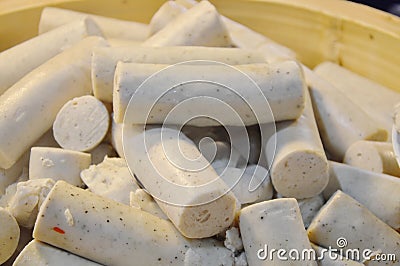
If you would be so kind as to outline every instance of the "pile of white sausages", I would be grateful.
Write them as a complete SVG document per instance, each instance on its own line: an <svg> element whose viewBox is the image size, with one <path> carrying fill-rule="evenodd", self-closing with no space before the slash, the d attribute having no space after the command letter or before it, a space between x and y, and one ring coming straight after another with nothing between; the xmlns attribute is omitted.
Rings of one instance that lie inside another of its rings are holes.
<svg viewBox="0 0 400 266"><path fill-rule="evenodd" d="M164 2L148 24L120 20L52 7L44 8L40 19L39 35L0 53L0 264L20 266L25 265L232 265L400 265L400 171L389 135L392 130L396 106L400 101L400 94L331 62L323 62L312 70L298 62L293 51L220 14L209 1L176 0ZM334 257L327 248L338 248L338 238L346 241L341 250L357 249L373 251L369 258L351 258L341 253ZM327 254L322 258L269 257L271 249L289 251L313 250L317 255ZM223 122L209 119L188 119L188 115L201 116L202 112L219 114ZM194 80L199 77L215 82L183 86L179 82ZM183 87L169 91L153 105L164 87L173 87L176 83ZM389 261L379 262L373 258L382 254L394 254ZM237 87L236 93L218 88L216 83ZM203 168L194 173L190 167ZM172 66L174 71L162 72ZM147 116L146 106L152 106Z"/></svg>

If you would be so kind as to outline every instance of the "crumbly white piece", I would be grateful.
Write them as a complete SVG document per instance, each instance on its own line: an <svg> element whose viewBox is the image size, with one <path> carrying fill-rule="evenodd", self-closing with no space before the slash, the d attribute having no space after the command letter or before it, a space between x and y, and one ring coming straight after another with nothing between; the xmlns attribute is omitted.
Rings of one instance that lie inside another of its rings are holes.
<svg viewBox="0 0 400 266"><path fill-rule="evenodd" d="M225 232L226 238L224 242L225 247L235 253L243 250L243 244L242 240L240 236L239 229L236 227L232 227Z"/></svg>
<svg viewBox="0 0 400 266"><path fill-rule="evenodd" d="M16 191L14 195L11 199L7 208L10 212L16 219L19 225L28 228L32 228L36 220L38 211L39 208L49 192L55 183L53 179L37 179L33 180L29 180L24 182L19 182L16 186Z"/></svg>
<svg viewBox="0 0 400 266"><path fill-rule="evenodd" d="M88 186L89 190L97 194L114 200L127 205L130 205L130 192L139 189L139 187L134 178L131 174L125 160L121 158L111 158L105 157L103 162L97 165L92 165L87 169L83 170L81 173L81 177L84 183Z"/></svg>

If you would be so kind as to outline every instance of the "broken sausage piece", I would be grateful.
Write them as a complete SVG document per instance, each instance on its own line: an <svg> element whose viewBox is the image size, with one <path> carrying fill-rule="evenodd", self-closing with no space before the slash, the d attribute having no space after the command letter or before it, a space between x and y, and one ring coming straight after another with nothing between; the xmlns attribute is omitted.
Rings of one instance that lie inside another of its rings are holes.
<svg viewBox="0 0 400 266"><path fill-rule="evenodd" d="M261 265L287 265L288 261L292 261L298 265L318 265L314 260L295 260L289 257L288 253L292 248L300 251L311 248L302 220L299 207L295 199L291 198L289 199L278 199L266 201L251 205L242 209L240 215L240 229L247 259L250 265L254 266ZM287 252L284 256L289 260L281 260L272 252L273 258L270 257L272 249L283 249Z"/></svg>
<svg viewBox="0 0 400 266"><path fill-rule="evenodd" d="M360 258L353 258L362 262L365 259L363 255L371 256L373 252L378 251L385 254L395 254L397 261L385 261L386 265L399 265L400 251L399 247L400 239L400 235L394 230L373 214L366 208L354 199L341 191L337 191L319 212L309 227L307 232L310 240L319 246L337 248L343 248L344 251L351 249L356 249L360 251L370 250L370 254L365 254L361 252ZM382 262L376 261L369 261L367 265L382 265Z"/></svg>
<svg viewBox="0 0 400 266"><path fill-rule="evenodd" d="M381 174L369 171L339 163L334 162L330 162L330 178L329 183L324 192L324 197L327 199L338 190L341 190L361 203L382 220L395 229L400 229L400 178L394 177L389 175Z"/></svg>

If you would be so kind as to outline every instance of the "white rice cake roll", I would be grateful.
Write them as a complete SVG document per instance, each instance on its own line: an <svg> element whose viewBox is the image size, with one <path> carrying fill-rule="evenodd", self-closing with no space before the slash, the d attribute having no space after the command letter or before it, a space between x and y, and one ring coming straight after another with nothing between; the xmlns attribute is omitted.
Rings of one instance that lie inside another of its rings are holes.
<svg viewBox="0 0 400 266"><path fill-rule="evenodd" d="M231 47L232 43L228 32L224 24L221 19L220 15L214 6L209 1L203 1L198 4L186 12L180 15L170 22L163 28L144 42L143 45L150 46L200 46L223 47Z"/></svg>
<svg viewBox="0 0 400 266"><path fill-rule="evenodd" d="M76 44L87 36L94 35L102 36L101 32L93 20L87 18L83 18L77 21L71 22L47 33L33 38L0 53L0 95L31 71L66 49Z"/></svg>
<svg viewBox="0 0 400 266"><path fill-rule="evenodd" d="M362 204L383 221L395 229L400 229L400 179L392 176L377 173L335 162L330 162L330 178L329 183L323 194L324 194L325 199L329 199L336 190L341 190Z"/></svg>
<svg viewBox="0 0 400 266"><path fill-rule="evenodd" d="M49 265L68 266L72 265L79 266L100 266L100 264L94 262L54 247L41 242L37 240L32 240L22 251L16 259L13 266L20 266L43 265Z"/></svg>
<svg viewBox="0 0 400 266"><path fill-rule="evenodd" d="M176 229L170 222L159 218L138 209L130 207L70 185L62 181L58 181L46 199L39 213L33 234L34 238L41 241L104 265L132 265L132 261L139 265L163 265L167 264L184 265L184 255L190 244ZM70 215L66 218L65 213L67 209Z"/></svg>
<svg viewBox="0 0 400 266"><path fill-rule="evenodd" d="M324 146L332 157L338 161L342 161L346 151L353 143L359 140L365 140L386 141L389 133L381 123L380 124L354 102L330 83L307 68L303 67L305 75L306 81L308 85L319 130Z"/></svg>
<svg viewBox="0 0 400 266"><path fill-rule="evenodd" d="M0 97L0 132L2 132L2 137L0 140L0 168L8 168L14 164L22 154L26 151L45 133L50 129L58 112L65 103L75 97L85 95L90 93L91 83L90 75L91 57L91 52L94 46L106 46L105 40L100 37L93 36L85 39L71 48L56 56L31 72L15 84Z"/></svg>
<svg viewBox="0 0 400 266"><path fill-rule="evenodd" d="M318 265L314 260L299 260L295 261L286 254L287 260L279 260L277 256L270 258L270 249L283 249L287 251L294 249L301 251L307 249L312 249L306 233L298 205L295 199L291 198L289 199L278 199L266 201L251 205L242 209L240 216L240 229L246 255L249 265L255 266L260 265L288 265L289 262L299 265Z"/></svg>
<svg viewBox="0 0 400 266"><path fill-rule="evenodd" d="M286 60L290 59L292 60L296 58L296 53L290 49L280 44L279 44L265 36L235 21L223 16L221 16L222 21L226 26L230 36L232 40L233 45L240 48L253 50L255 49L262 53L265 57L267 61L271 62L281 60ZM179 0L174 1L182 7L190 8L196 5L198 2L190 0Z"/></svg>
<svg viewBox="0 0 400 266"><path fill-rule="evenodd" d="M321 76L331 83L340 91L350 99L357 105L361 107L364 111L376 121L380 123L389 132L391 132L393 121L393 115L395 111L395 107L400 101L400 93L393 91L388 88L383 86L342 67L334 63L328 62L324 62L317 66L314 70L317 74Z"/></svg>
<svg viewBox="0 0 400 266"><path fill-rule="evenodd" d="M334 251L329 251L329 249L324 248L311 243L312 248L315 250L316 258L318 258L318 265L321 266L362 266L365 264L351 260L348 259L344 257L339 254L332 252Z"/></svg>
<svg viewBox="0 0 400 266"><path fill-rule="evenodd" d="M124 143L128 147L136 147L136 149L125 150L126 159L130 161L131 167L144 186L152 195L162 210L185 237L192 238L205 238L213 236L223 231L231 225L235 216L236 200L232 193L228 193L228 188L224 182L201 154L193 142L177 130L165 128L149 129ZM185 152L183 158L181 151ZM160 178L166 181L160 182ZM191 158L188 162L187 158Z"/></svg>
<svg viewBox="0 0 400 266"><path fill-rule="evenodd" d="M185 259L184 264L186 266L202 266L211 265L234 266L234 254L228 249L222 246L213 244L215 245L210 245L199 247L192 247L188 249L185 255Z"/></svg>
<svg viewBox="0 0 400 266"><path fill-rule="evenodd" d="M138 189L135 191L131 191L130 194L130 206L138 208L149 213L162 219L168 220L168 218L162 211L158 205L151 196L151 195L147 193L144 189Z"/></svg>
<svg viewBox="0 0 400 266"><path fill-rule="evenodd" d="M35 179L17 183L16 192L11 199L7 208L10 212L15 218L20 226L28 228L33 228L37 217L38 210L51 189L55 183L52 179Z"/></svg>
<svg viewBox="0 0 400 266"><path fill-rule="evenodd" d="M396 160L396 156L393 149L393 145L387 142L365 141L361 140L354 143L348 148L345 154L343 161L346 164L374 172L387 174L395 176L400 177L400 169L398 164Z"/></svg>
<svg viewBox="0 0 400 266"><path fill-rule="evenodd" d="M163 28L171 21L187 10L186 8L178 4L174 1L167 1L161 6L153 16L149 24L149 36L152 36Z"/></svg>
<svg viewBox="0 0 400 266"><path fill-rule="evenodd" d="M0 264L5 262L12 256L15 251L17 247L20 236L20 229L17 222L13 216L5 209L0 207L0 222L1 226L0 235Z"/></svg>
<svg viewBox="0 0 400 266"><path fill-rule="evenodd" d="M112 145L111 145L107 143L102 143L97 146L97 147L90 151L91 156L91 160L92 164L100 164L104 160L106 156L109 157L117 157L117 154Z"/></svg>
<svg viewBox="0 0 400 266"><path fill-rule="evenodd" d="M145 88L136 93L135 108L147 110L152 106L152 110L147 117L147 111L132 113L132 121L139 124L146 120L147 124L163 124L168 114L168 123L179 125L187 124L197 126L216 126L221 125L212 119L194 119L187 122L188 114L204 114L206 100L213 115L223 114L217 118L223 121L224 126L234 126L253 125L259 123L296 119L302 114L304 106L304 96L306 89L301 68L295 61L287 61L274 64L250 64L234 66L239 72L224 65L184 64L176 65L153 76L156 72L165 69L166 65L152 64L118 63L115 75L115 80L113 102L114 118L117 123L121 123L130 100L141 84L152 75ZM175 107L174 115L170 115L171 110L181 102L193 98L190 104L179 104L179 114ZM174 89L165 93L165 88L171 88L181 83L181 93L175 93ZM200 79L212 80L214 83L195 82L184 83ZM265 108L268 100L273 115ZM215 84L223 84L233 90L222 87ZM169 81L162 77L168 72ZM243 103L243 98L247 100L247 105ZM260 89L253 87L256 83ZM209 98L215 99L211 103ZM253 114L256 110L257 117ZM243 73L248 75L249 80ZM228 104L231 109L227 109Z"/></svg>
<svg viewBox="0 0 400 266"><path fill-rule="evenodd" d="M29 165L29 179L34 180L34 179L47 178L53 179L54 181L63 180L75 186L82 186L83 184L80 175L81 171L88 168L91 163L91 154L58 148L44 147L33 147L31 150Z"/></svg>
<svg viewBox="0 0 400 266"><path fill-rule="evenodd" d="M43 34L43 33L75 20L87 17L89 17L95 21L103 33L106 38L115 38L142 41L146 39L148 35L148 25L142 23L124 20L117 19L96 15L53 7L45 7L42 12L39 24L39 34Z"/></svg>
<svg viewBox="0 0 400 266"><path fill-rule="evenodd" d="M234 48L207 47L187 46L163 47L128 46L126 47L118 47L96 48L93 53L92 64L92 69L93 91L96 98L106 102L112 102L113 98L113 84L115 71L118 61L129 63L174 64L191 60L205 60L216 61L232 65L256 63L262 63L266 61L260 53L253 51Z"/></svg>
<svg viewBox="0 0 400 266"><path fill-rule="evenodd" d="M399 247L400 239L400 235L357 201L341 191L337 191L319 212L309 227L307 232L310 241L320 246L338 248L338 244L343 247L343 251L347 258L352 259L354 253L345 253L349 250L359 249L360 258L354 258L356 260L363 261L364 259L361 251L368 249L372 251L369 255L373 252L379 251L385 254L395 254L396 258L395 262L385 261L385 265L399 265L400 251ZM374 261L369 261L368 266L382 265L382 262Z"/></svg>
<svg viewBox="0 0 400 266"><path fill-rule="evenodd" d="M328 162L319 134L317 125L314 116L312 103L308 91L305 92L305 107L303 113L297 120L277 123L275 136L271 137L266 146L266 152L269 166L271 164L271 177L274 188L285 197L293 197L298 199L311 198L321 193L328 183L329 175Z"/></svg>
<svg viewBox="0 0 400 266"><path fill-rule="evenodd" d="M235 253L242 251L244 250L243 244L239 231L237 227L232 227L226 231L225 234L224 246L228 249Z"/></svg>
<svg viewBox="0 0 400 266"><path fill-rule="evenodd" d="M103 103L91 95L80 96L67 102L59 111L53 124L53 130L55 139L62 148L78 151L87 151L96 147L105 137L108 131L110 120L108 111Z"/></svg>
<svg viewBox="0 0 400 266"><path fill-rule="evenodd" d="M130 192L139 189L139 187L131 173L124 159L120 158L111 158L105 157L103 162L97 165L92 165L87 169L83 170L80 175L85 184L87 185L90 191L101 196L111 199L126 205L130 205Z"/></svg>
<svg viewBox="0 0 400 266"><path fill-rule="evenodd" d="M310 198L309 198L297 200L298 202L302 218L305 228L308 228L311 222L325 202L323 197L321 194Z"/></svg>

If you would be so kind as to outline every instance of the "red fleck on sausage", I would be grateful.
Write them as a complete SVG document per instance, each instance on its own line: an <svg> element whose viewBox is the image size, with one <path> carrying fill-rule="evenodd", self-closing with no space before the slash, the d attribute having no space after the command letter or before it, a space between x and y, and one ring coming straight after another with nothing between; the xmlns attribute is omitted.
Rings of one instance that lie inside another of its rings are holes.
<svg viewBox="0 0 400 266"><path fill-rule="evenodd" d="M58 233L63 234L65 234L65 231L58 227L53 227L53 230Z"/></svg>

